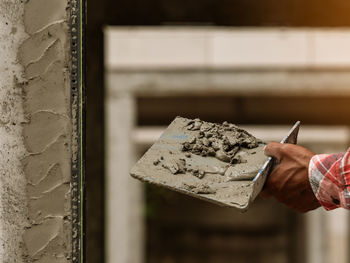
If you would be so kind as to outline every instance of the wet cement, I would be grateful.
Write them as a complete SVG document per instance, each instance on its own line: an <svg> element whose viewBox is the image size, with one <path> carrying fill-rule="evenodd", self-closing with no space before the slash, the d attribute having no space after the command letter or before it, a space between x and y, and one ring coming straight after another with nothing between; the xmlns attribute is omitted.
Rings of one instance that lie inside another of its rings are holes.
<svg viewBox="0 0 350 263"><path fill-rule="evenodd" d="M219 124L205 122L198 119L193 120L177 117L165 131L160 138L147 152L131 170L131 174L138 179L166 187L223 205L243 208L247 206L252 192L253 184L252 180L267 159L263 152L264 144L246 131L232 124L227 123Z"/></svg>
<svg viewBox="0 0 350 263"><path fill-rule="evenodd" d="M28 37L23 42L18 51L18 60L24 70L23 76L26 80L23 84L23 106L26 119L23 125L23 139L26 150L26 154L22 161L23 168L27 182L26 188L28 223L23 234L24 247L26 250L24 262L71 262L71 232L70 182L71 137L70 96L69 73L68 8L69 2L65 0L53 0L48 2L44 0L29 0L24 2L24 26Z"/></svg>

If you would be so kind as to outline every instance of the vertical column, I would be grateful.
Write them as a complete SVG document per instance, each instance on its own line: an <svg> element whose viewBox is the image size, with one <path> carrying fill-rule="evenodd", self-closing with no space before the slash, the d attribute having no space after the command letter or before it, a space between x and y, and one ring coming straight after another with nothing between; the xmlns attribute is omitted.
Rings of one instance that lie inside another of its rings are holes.
<svg viewBox="0 0 350 263"><path fill-rule="evenodd" d="M143 244L142 189L139 183L130 177L129 172L131 167L135 161L134 146L132 140L132 132L134 127L135 117L135 100L131 94L116 94L113 87L109 87L109 91L106 101L106 121L107 125L106 129L107 133L106 140L106 167L107 171L106 186L107 213L106 222L107 254L106 252L107 263L141 263L143 258Z"/></svg>
<svg viewBox="0 0 350 263"><path fill-rule="evenodd" d="M307 241L307 263L331 263L335 262L340 263L344 263L348 262L349 229L348 222L348 211L340 208L332 211L326 211L321 208L314 211L307 213L305 217L305 225Z"/></svg>
<svg viewBox="0 0 350 263"><path fill-rule="evenodd" d="M22 105L22 100L23 92L21 83L23 80L22 75L23 69L17 60L17 52L20 44L26 38L22 18L24 12L23 5L18 1L0 0L0 77L0 262L23 262L22 236L23 228L28 225L26 210L27 197L25 193L26 191L26 180L21 165L21 159L24 157L25 149L22 138L22 124L25 120Z"/></svg>
<svg viewBox="0 0 350 263"><path fill-rule="evenodd" d="M310 212L305 215L306 247L307 245L306 254L307 263L326 263L326 255L327 255L325 235L326 234L325 223L325 212L322 208L314 211Z"/></svg>
<svg viewBox="0 0 350 263"><path fill-rule="evenodd" d="M338 263L345 263L349 262L348 258L349 254L349 220L348 211L343 209L337 209L328 213L327 212L326 223L327 223L326 228L328 248L327 259L327 263L337 262Z"/></svg>

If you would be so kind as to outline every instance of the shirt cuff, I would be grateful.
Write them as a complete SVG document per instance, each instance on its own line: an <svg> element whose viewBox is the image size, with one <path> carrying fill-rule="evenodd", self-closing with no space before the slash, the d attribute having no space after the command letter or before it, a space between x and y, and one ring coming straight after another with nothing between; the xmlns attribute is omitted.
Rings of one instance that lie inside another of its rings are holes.
<svg viewBox="0 0 350 263"><path fill-rule="evenodd" d="M344 195L342 194L344 187L339 178L339 161L342 157L342 154L320 154L312 157L309 164L309 180L313 191L320 204L327 210L331 210L342 206L346 206L346 202L344 199Z"/></svg>

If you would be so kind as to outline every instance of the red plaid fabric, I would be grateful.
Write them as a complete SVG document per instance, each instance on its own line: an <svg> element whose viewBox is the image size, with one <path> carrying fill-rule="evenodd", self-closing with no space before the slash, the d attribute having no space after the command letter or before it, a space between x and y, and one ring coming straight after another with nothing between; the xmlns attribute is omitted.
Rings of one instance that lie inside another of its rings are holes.
<svg viewBox="0 0 350 263"><path fill-rule="evenodd" d="M345 153L316 155L310 160L309 169L309 178L312 189L320 203L326 210L331 210L340 207L350 209L350 147Z"/></svg>

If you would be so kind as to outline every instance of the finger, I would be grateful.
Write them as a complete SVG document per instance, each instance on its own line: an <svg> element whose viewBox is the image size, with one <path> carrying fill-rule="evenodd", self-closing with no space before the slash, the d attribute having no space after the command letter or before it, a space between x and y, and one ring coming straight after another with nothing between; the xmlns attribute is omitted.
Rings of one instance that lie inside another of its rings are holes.
<svg viewBox="0 0 350 263"><path fill-rule="evenodd" d="M283 144L275 142L270 142L264 149L264 154L271 157L275 157L278 161L279 163L282 158L282 148Z"/></svg>

